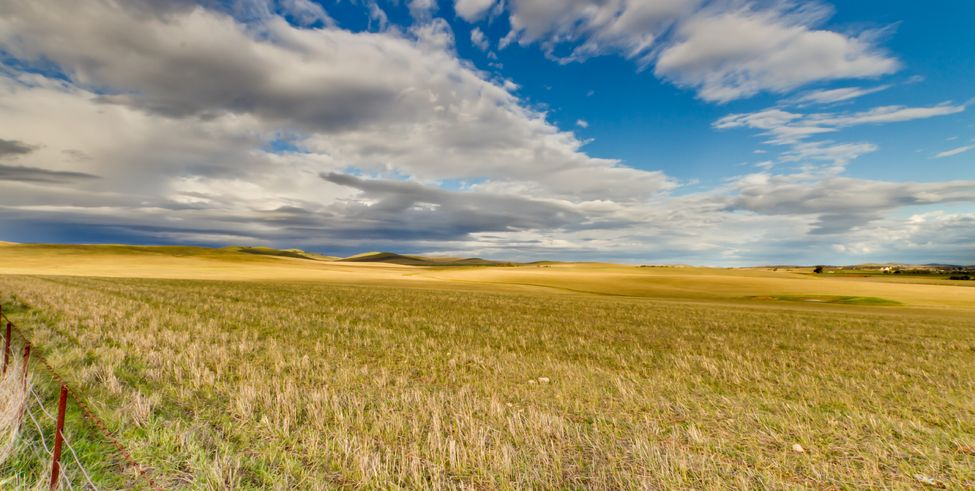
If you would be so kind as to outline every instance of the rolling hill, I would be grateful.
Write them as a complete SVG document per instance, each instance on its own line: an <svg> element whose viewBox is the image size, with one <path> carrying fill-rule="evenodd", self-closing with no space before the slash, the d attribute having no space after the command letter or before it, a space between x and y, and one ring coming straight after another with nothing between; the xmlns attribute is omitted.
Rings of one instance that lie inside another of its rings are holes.
<svg viewBox="0 0 975 491"><path fill-rule="evenodd" d="M369 252L337 260L343 262L364 262L385 263L416 266L510 266L516 263L495 261L478 258L460 258L432 257L409 255L404 255L391 252Z"/></svg>

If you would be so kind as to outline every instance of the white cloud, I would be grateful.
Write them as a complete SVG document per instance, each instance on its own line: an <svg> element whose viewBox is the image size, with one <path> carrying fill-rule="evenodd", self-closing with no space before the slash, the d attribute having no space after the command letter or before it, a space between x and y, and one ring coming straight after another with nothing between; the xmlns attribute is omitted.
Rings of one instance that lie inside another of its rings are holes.
<svg viewBox="0 0 975 491"><path fill-rule="evenodd" d="M837 128L830 128L806 122L804 114L791 112L776 108L772 108L750 113L738 113L725 116L714 122L713 127L719 129L727 129L744 127L763 130L762 134L771 137L766 143L777 144L793 144L810 136L825 133L835 132Z"/></svg>
<svg viewBox="0 0 975 491"><path fill-rule="evenodd" d="M552 257L673 260L733 264L818 258L834 244L869 243L863 231L880 224L899 234L913 225L889 217L899 207L972 201L975 184L966 181L920 184L854 180L833 173L743 176L722 187L694 193L670 194L679 183L661 172L631 168L614 159L594 158L582 150L583 142L516 97L514 82L497 80L457 58L450 29L442 20L430 19L405 32L355 33L336 28L300 29L272 16L245 23L221 12L175 2L110 3L87 0L68 12L55 0L5 2L0 20L0 48L19 61L0 70L0 151L6 160L0 170L0 225L5 230L84 230L117 240L242 242L332 250L452 251L509 258ZM895 111L809 115L781 110L734 116L715 126L757 128L782 136L784 126L832 128L909 114ZM799 137L794 150L797 159L842 160L872 150L867 144L810 144ZM15 68L36 61L63 71L67 81ZM960 217L941 221L943 227L969 223ZM959 244L965 232L954 231L949 240ZM950 254L964 253L963 246L951 245Z"/></svg>
<svg viewBox="0 0 975 491"><path fill-rule="evenodd" d="M850 114L834 115L836 114L812 115L808 120L814 124L840 127L867 124L876 124L900 122L923 119L960 113L966 109L966 105L956 105L946 102L934 106L924 107L884 106Z"/></svg>
<svg viewBox="0 0 975 491"><path fill-rule="evenodd" d="M868 124L880 124L902 122L956 114L965 111L967 106L946 102L931 106L906 107L902 106L882 106L863 111L836 113L816 113L808 114L792 112L777 108L772 108L750 113L736 113L722 117L712 125L716 128L723 129L743 127L766 130L766 134L774 137L772 143L792 143L807 136L835 131L839 128Z"/></svg>
<svg viewBox="0 0 975 491"><path fill-rule="evenodd" d="M471 43L483 51L486 51L490 48L488 39L482 31L476 27L471 30Z"/></svg>
<svg viewBox="0 0 975 491"><path fill-rule="evenodd" d="M309 26L319 22L329 26L334 26L335 22L325 11L322 6L310 0L277 0L282 9L290 16L302 25Z"/></svg>
<svg viewBox="0 0 975 491"><path fill-rule="evenodd" d="M859 78L870 78L893 73L901 66L899 62L876 47L883 30L865 30L853 36L819 27L833 12L819 3L799 3L775 0L761 3L729 2L706 2L702 0L669 0L650 2L635 0L510 0L510 31L498 44L503 48L515 40L523 45L538 43L549 57L563 63L583 61L596 55L617 54L636 61L640 68L652 65L657 76L681 86L695 89L703 100L722 102L748 97L763 91L785 92L813 82ZM864 95L872 90L858 93L852 88L809 94L810 98L834 102Z"/></svg>
<svg viewBox="0 0 975 491"><path fill-rule="evenodd" d="M812 161L827 162L841 168L859 157L868 153L874 152L878 149L877 145L870 143L836 143L828 141L818 141L816 142L804 142L793 145L791 149L782 155L781 160L785 162L808 162Z"/></svg>
<svg viewBox="0 0 975 491"><path fill-rule="evenodd" d="M457 15L469 22L475 22L479 20L494 6L495 0L455 0L454 7Z"/></svg>
<svg viewBox="0 0 975 491"><path fill-rule="evenodd" d="M966 265L973 262L971 258L975 257L975 213L947 213L943 211L929 211L915 214L906 219L883 219L863 227L857 232L844 237L843 242L834 245L835 250L848 256L851 261L884 261L917 262L921 256L928 262L950 263Z"/></svg>
<svg viewBox="0 0 975 491"><path fill-rule="evenodd" d="M651 50L658 36L668 28L676 19L688 13L699 4L700 0L667 0L652 2L633 0L510 0L511 37L506 43L516 39L523 45L540 42L548 55L564 62L580 61L595 55L616 52L644 64L648 62ZM566 55L557 54L558 49L563 43L573 46Z"/></svg>
<svg viewBox="0 0 975 491"><path fill-rule="evenodd" d="M586 121L582 119L578 119L575 124L579 127L584 129L589 127L589 123Z"/></svg>
<svg viewBox="0 0 975 491"><path fill-rule="evenodd" d="M372 22L375 22L375 28L378 30L383 31L387 29L389 25L389 21L388 16L384 10L374 1L370 1L368 5L370 23L370 27L372 27Z"/></svg>
<svg viewBox="0 0 975 491"><path fill-rule="evenodd" d="M806 142L810 137L837 132L843 128L860 125L894 123L956 114L965 110L967 106L942 103L932 106L921 107L883 106L856 112L807 114L772 108L750 113L738 113L725 116L714 122L712 126L718 129L747 128L761 130L761 135L768 137L765 143L792 146L792 150L784 155L783 161L816 160L832 160L836 165L841 166L861 155L876 150L876 146L869 143L854 143L836 144L830 141Z"/></svg>
<svg viewBox="0 0 975 491"><path fill-rule="evenodd" d="M654 70L657 75L679 85L697 89L700 97L708 101L724 102L753 95L761 91L784 92L812 82L827 80L872 77L893 73L900 67L896 60L878 51L873 45L874 32L867 32L855 37L812 27L830 14L822 8L810 7L796 9L776 8L764 10L744 7L731 10L707 7L679 24L675 36L675 40L661 51Z"/></svg>
<svg viewBox="0 0 975 491"><path fill-rule="evenodd" d="M715 121L712 126L717 129L748 128L760 130L760 134L767 137L764 143L791 147L780 155L778 161L782 163L799 163L804 170L809 171L818 166L826 169L819 169L834 175L842 172L849 163L863 155L878 150L877 145L868 142L840 143L831 140L809 141L812 137L835 133L844 128L857 125L894 123L956 114L965 110L967 106L942 103L933 106L921 107L883 106L856 112L806 114L777 108L772 108L750 113L730 114Z"/></svg>
<svg viewBox="0 0 975 491"><path fill-rule="evenodd" d="M592 158L580 151L582 142L548 122L543 114L527 109L511 92L517 85L506 81L499 86L455 57L449 32L437 19L419 26L410 37L395 33L353 33L336 29L301 30L273 18L252 32L222 13L193 8L168 10L165 16L143 15L112 5L90 1L79 16L56 8L33 8L34 2L7 9L0 23L0 45L26 62L42 58L61 66L74 84L25 73L15 78L2 78L0 133L9 140L44 147L23 164L55 172L80 172L104 177L60 192L64 203L86 201L95 204L109 195L114 206L132 206L131 219L159 220L138 203L173 203L193 209L176 214L184 226L227 228L249 216L247 227L273 237L276 223L253 219L281 208L306 211L305 215L274 220L311 220L306 215L316 211L338 213L334 200L357 194L356 189L317 179L318 173L352 168L376 177L408 177L424 184L456 179L478 181L478 192L508 195L519 192L572 205L616 189L618 202L640 202L675 186L663 173L628 168L613 160ZM301 151L280 155L265 149L275 138L287 138ZM86 162L68 159L67 150L91 156ZM50 32L57 32L71 43L52 42ZM10 206L24 194L9 193ZM32 200L57 200L56 193ZM127 56L136 46L142 55Z"/></svg>
<svg viewBox="0 0 975 491"><path fill-rule="evenodd" d="M898 183L857 179L845 177L801 174L785 175L773 175L766 172L745 176L734 182L734 193L729 199L727 206L731 209L746 210L762 214L783 215L816 215L813 232L821 234L841 233L882 218L884 212L902 207L953 202L975 202L975 181L957 181L941 183Z"/></svg>
<svg viewBox="0 0 975 491"><path fill-rule="evenodd" d="M937 153L934 158L943 158L950 157L964 153L969 151L975 149L975 145L966 145Z"/></svg>
<svg viewBox="0 0 975 491"><path fill-rule="evenodd" d="M869 88L855 87L847 87L831 89L825 89L810 91L800 95L796 98L796 102L802 104L806 103L823 104L828 104L851 100L857 98L889 89L889 84L876 87Z"/></svg>
<svg viewBox="0 0 975 491"><path fill-rule="evenodd" d="M422 21L429 20L436 11L437 11L438 7L436 0L409 0L408 7L413 18Z"/></svg>

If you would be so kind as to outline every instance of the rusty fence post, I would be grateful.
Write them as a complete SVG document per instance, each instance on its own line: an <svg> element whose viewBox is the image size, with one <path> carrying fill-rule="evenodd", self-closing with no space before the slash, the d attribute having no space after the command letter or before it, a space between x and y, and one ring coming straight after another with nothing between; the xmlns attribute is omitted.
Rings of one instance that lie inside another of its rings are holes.
<svg viewBox="0 0 975 491"><path fill-rule="evenodd" d="M6 333L4 343L3 366L2 370L2 374L5 375L9 361L10 350L11 348L12 325L9 321L6 325Z"/></svg>
<svg viewBox="0 0 975 491"><path fill-rule="evenodd" d="M50 488L52 491L57 489L60 473L60 460L63 442L63 431L68 390L66 386L62 384L59 399L54 448L52 459L52 466Z"/></svg>
<svg viewBox="0 0 975 491"><path fill-rule="evenodd" d="M23 363L22 370L23 386L26 391L28 380L28 376L29 374L28 367L31 349L31 345L30 342L26 342L23 349Z"/></svg>
<svg viewBox="0 0 975 491"><path fill-rule="evenodd" d="M22 422L24 414L29 403L28 386L28 375L29 377L28 366L31 346L29 342L27 342L24 347L23 360L23 374L22 372L23 379L24 401L18 413L18 422Z"/></svg>

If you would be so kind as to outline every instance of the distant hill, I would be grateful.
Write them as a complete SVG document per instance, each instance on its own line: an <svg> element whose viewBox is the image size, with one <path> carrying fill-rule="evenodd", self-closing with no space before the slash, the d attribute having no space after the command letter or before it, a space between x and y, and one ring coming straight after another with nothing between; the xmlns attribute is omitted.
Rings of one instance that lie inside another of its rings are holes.
<svg viewBox="0 0 975 491"><path fill-rule="evenodd" d="M515 265L516 263L497 261L478 258L431 257L415 255L406 255L390 252L368 252L343 258L309 252L299 249L278 249L262 246L230 246L217 248L196 246L101 244L22 244L7 242L0 242L0 246L7 254L20 253L32 255L36 257L40 254L52 257L100 257L110 256L136 258L143 257L202 258L235 261L259 261L273 258L294 259L321 262L339 262L382 263L415 266L500 266Z"/></svg>
<svg viewBox="0 0 975 491"><path fill-rule="evenodd" d="M339 257L321 255L313 253L309 253L299 249L288 249L282 250L259 246L257 247L231 246L223 249L241 253L296 258L314 260L333 261L339 259Z"/></svg>
<svg viewBox="0 0 975 491"><path fill-rule="evenodd" d="M515 263L495 261L478 258L447 258L405 255L389 252L369 252L337 260L340 262L367 262L386 263L415 266L503 266L512 265Z"/></svg>
<svg viewBox="0 0 975 491"><path fill-rule="evenodd" d="M854 265L834 267L837 269L850 269L873 270L878 270L883 268L887 268L903 270L929 271L946 270L962 270L971 268L971 266L967 266L951 264L934 263L922 264L896 263L866 263Z"/></svg>

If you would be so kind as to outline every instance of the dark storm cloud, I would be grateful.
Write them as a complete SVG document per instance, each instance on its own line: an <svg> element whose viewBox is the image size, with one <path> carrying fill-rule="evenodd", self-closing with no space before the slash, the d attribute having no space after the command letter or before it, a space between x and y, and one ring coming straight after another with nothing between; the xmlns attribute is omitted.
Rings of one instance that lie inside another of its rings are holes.
<svg viewBox="0 0 975 491"><path fill-rule="evenodd" d="M39 183L57 183L61 184L94 179L99 177L88 173L64 171L55 171L33 167L19 166L13 166L0 164L0 181L9 181Z"/></svg>
<svg viewBox="0 0 975 491"><path fill-rule="evenodd" d="M15 157L33 152L37 147L15 140L0 139L0 157Z"/></svg>
<svg viewBox="0 0 975 491"><path fill-rule="evenodd" d="M360 233L385 234L391 233L401 237L427 233L442 237L458 237L477 232L564 228L584 228L591 225L587 217L567 206L556 203L500 194L450 191L429 187L413 182L364 179L340 173L324 173L320 176L326 181L360 190L363 198L371 203L355 202L343 204L343 215L354 220Z"/></svg>

